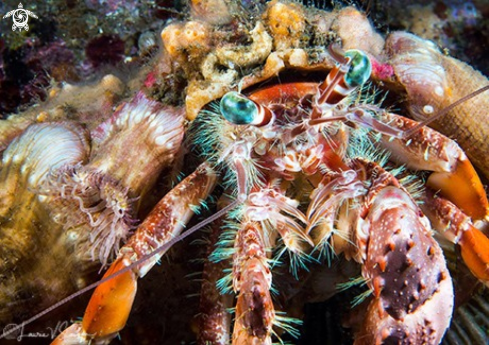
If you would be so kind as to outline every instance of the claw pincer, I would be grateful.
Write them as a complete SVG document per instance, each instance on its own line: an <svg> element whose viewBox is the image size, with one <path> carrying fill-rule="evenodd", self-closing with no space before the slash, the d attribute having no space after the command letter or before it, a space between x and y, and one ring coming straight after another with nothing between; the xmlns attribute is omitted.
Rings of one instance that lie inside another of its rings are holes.
<svg viewBox="0 0 489 345"><path fill-rule="evenodd" d="M366 216L361 223L364 231L368 233L368 242L366 248L366 258L363 268L363 274L374 294L374 301L370 304L362 332L357 338L356 344L438 344L450 322L453 306L453 286L440 247L430 234L431 228L428 221L419 208L401 187L387 186L378 193L369 201L370 207Z"/></svg>
<svg viewBox="0 0 489 345"><path fill-rule="evenodd" d="M185 225L193 214L194 206L199 205L208 195L215 185L216 176L211 168L207 164L203 164L192 174L185 179L171 191L158 203L145 220L138 228L135 235L121 248L118 257L105 274L104 278L123 270L140 259L154 251L183 231ZM52 344L62 344L71 343L84 344L88 343L97 344L108 344L117 334L124 327L132 307L137 287L137 278L142 277L154 266L164 253L162 252L149 258L137 266L100 284L94 292L88 305L81 325L76 323L64 331Z"/></svg>

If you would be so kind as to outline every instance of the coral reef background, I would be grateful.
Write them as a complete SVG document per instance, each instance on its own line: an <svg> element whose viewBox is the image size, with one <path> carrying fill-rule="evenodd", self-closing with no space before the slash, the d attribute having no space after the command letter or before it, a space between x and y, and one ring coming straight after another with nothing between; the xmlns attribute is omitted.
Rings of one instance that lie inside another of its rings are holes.
<svg viewBox="0 0 489 345"><path fill-rule="evenodd" d="M30 30L12 32L10 19L0 20L0 116L4 117L8 114L45 99L47 88L57 82L79 82L97 78L109 72L121 74L146 61L158 48L157 38L160 30L168 21L182 19L189 15L189 7L185 0L148 0L134 1L112 0L87 0L83 1L60 0L25 2L25 8L37 14L39 18L30 20ZM489 41L489 3L484 0L464 1L460 0L412 1L406 6L403 1L355 0L340 1L326 0L302 0L303 4L328 9L352 4L367 12L378 30L385 33L396 30L408 30L424 38L431 39L453 56L467 62L488 76L489 70L485 58ZM0 13L4 14L18 6L18 1L8 0L0 2ZM244 6L262 6L267 0L243 1Z"/></svg>

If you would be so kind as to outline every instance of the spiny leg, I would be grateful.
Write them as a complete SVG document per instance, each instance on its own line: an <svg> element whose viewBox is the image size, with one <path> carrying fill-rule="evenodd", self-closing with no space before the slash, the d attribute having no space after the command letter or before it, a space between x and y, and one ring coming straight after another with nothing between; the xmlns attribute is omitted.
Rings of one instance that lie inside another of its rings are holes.
<svg viewBox="0 0 489 345"><path fill-rule="evenodd" d="M229 266L229 260L218 257L214 257L213 253L219 253L217 248L220 235L224 227L224 221L221 219L212 225L210 234L206 261L205 262L202 277L202 289L201 287L199 314L199 330L197 344L204 345L210 344L221 345L228 345L230 341L231 327L231 314L228 310L232 307L233 299L233 295L224 291L220 291L218 282L224 277L224 269Z"/></svg>
<svg viewBox="0 0 489 345"><path fill-rule="evenodd" d="M451 232L458 234L454 236L450 231L446 232L450 220L441 210L448 206L441 206L441 200L432 200L423 207L434 224L446 223L439 226L438 230L451 240L461 245L463 249L463 259L473 274L486 283L489 277L486 271L489 264L489 257L484 254L489 246L489 240L478 228L486 227L489 213L489 203L482 183L474 168L462 150L454 141L427 127L423 127L408 138L394 139L383 136L380 141L380 145L390 150L393 154L392 158L401 163L406 164L409 168L433 171L427 182L427 186L438 192L441 196L454 204L452 210L456 209L467 218L471 225ZM415 121L393 114L385 113L382 118L392 126L404 131L411 129L417 125Z"/></svg>
<svg viewBox="0 0 489 345"><path fill-rule="evenodd" d="M433 171L427 182L428 186L439 191L475 220L483 220L488 216L489 212L487 197L483 186L475 170L463 151L454 141L428 127L423 127L408 138L395 138L384 136L380 137L379 145L389 150L392 154L392 158L398 162L404 164L411 169ZM404 132L416 126L417 122L401 116L385 112L382 116L382 120L390 126Z"/></svg>
<svg viewBox="0 0 489 345"><path fill-rule="evenodd" d="M422 208L430 219L434 228L452 242L460 245L462 258L473 274L487 286L489 286L489 239L478 229L473 224L471 219L458 208L455 204L444 198L436 195L428 189L424 194L424 198Z"/></svg>
<svg viewBox="0 0 489 345"><path fill-rule="evenodd" d="M125 268L158 248L176 236L184 229L185 225L193 214L193 210L205 199L212 190L216 181L216 176L207 164L203 164L196 171L181 182L160 201L138 228L135 234L121 249L118 257L110 267L104 276L104 278ZM108 344L124 326L131 310L137 287L137 278L142 277L152 268L164 253L159 253L142 263L137 267L103 283L96 288L88 305L81 325L75 324L64 331L52 344L66 344L74 342L78 344Z"/></svg>
<svg viewBox="0 0 489 345"><path fill-rule="evenodd" d="M270 261L271 250L276 244L279 235L291 259L291 269L294 273L298 266L302 266L306 256L305 252L309 251L313 243L298 221L305 223L305 216L297 209L298 203L284 195L285 192L276 186L275 188L257 188L250 193L242 211L242 221L237 231L234 248L232 277L234 290L238 294L233 335L233 344L271 344L272 330L273 325L283 329L294 334L294 328L289 323L295 321L280 317L275 311L271 297L272 278L269 265ZM268 187L275 184L271 182Z"/></svg>
<svg viewBox="0 0 489 345"><path fill-rule="evenodd" d="M430 223L407 193L391 175L379 167L371 164L365 165L368 179L372 181L372 186L366 198L358 219L357 230L357 238L366 237L366 245L361 255L363 259L362 273L373 293L374 300L370 303L362 329L356 338L355 344L405 343L422 344L438 344L449 325L453 307L453 289L450 276L440 247L432 237Z"/></svg>
<svg viewBox="0 0 489 345"><path fill-rule="evenodd" d="M356 249L353 245L353 242L349 239L352 227L352 220L357 215L357 210L351 208L350 201L360 197L367 192L365 187L354 170L345 170L324 175L322 180L318 186L311 194L311 200L306 214L307 220L306 233L310 234L314 242L315 247L319 252L320 256L325 255L329 264L331 255L337 255L344 253L348 260L355 255Z"/></svg>
<svg viewBox="0 0 489 345"><path fill-rule="evenodd" d="M236 247L236 252L234 256L233 279L234 290L238 293L235 316L235 320L232 343L235 345L244 344L271 344L272 327L275 316L275 313L270 293L271 285L271 274L268 264L267 251L268 241L260 224L252 221L244 221L238 231L235 247Z"/></svg>

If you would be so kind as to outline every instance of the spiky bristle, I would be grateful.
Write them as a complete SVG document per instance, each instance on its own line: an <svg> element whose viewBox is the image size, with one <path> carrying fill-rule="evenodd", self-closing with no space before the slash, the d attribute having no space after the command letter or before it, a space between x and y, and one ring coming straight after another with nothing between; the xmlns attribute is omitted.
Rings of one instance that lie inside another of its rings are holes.
<svg viewBox="0 0 489 345"><path fill-rule="evenodd" d="M217 289L219 290L221 294L227 294L232 292L233 290L233 279L232 270L233 269L229 268L228 269L224 269L223 272L227 274L226 275L218 280L216 284Z"/></svg>
<svg viewBox="0 0 489 345"><path fill-rule="evenodd" d="M347 154L349 158L354 158L358 157L366 159L370 161L377 162L381 167L385 166L389 159L389 152L385 150L381 150L377 148L374 142L376 140L373 135L368 135L372 132L365 128L361 127L351 131L350 141L348 146L348 150Z"/></svg>
<svg viewBox="0 0 489 345"><path fill-rule="evenodd" d="M288 256L289 260L289 269L293 276L297 279L298 277L298 273L300 270L304 270L308 271L308 264L312 262L316 262L317 260L308 254L304 252L300 251L294 251L290 250L283 244L275 250L274 259L270 263L272 264L271 268L281 264L284 259Z"/></svg>
<svg viewBox="0 0 489 345"><path fill-rule="evenodd" d="M302 320L295 318L286 316L285 312L275 311L275 317L273 322L274 326L275 326L283 330L287 333L291 335L293 338L298 339L300 335L300 330L299 332L298 327L302 326L303 322ZM284 343L275 331L274 334L278 340L280 344L284 344Z"/></svg>
<svg viewBox="0 0 489 345"><path fill-rule="evenodd" d="M365 301L368 297L372 295L373 291L369 289L356 296L354 298L351 305L352 307L353 308L359 305Z"/></svg>
<svg viewBox="0 0 489 345"><path fill-rule="evenodd" d="M316 253L317 257L317 260L321 261L325 260L329 268L330 267L331 267L332 262L337 258L337 254L335 253L333 245L331 244L329 240L324 240L326 241L320 241L313 250L311 254L312 255Z"/></svg>

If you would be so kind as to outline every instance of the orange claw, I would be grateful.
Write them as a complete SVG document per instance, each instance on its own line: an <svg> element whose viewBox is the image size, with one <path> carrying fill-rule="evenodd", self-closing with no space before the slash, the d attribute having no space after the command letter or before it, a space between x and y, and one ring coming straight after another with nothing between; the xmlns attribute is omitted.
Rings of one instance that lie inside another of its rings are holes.
<svg viewBox="0 0 489 345"><path fill-rule="evenodd" d="M424 202L422 206L423 211L430 219L434 228L442 234L450 241L460 245L462 257L467 266L475 276L489 286L489 238L473 225L471 219L461 210L450 201L444 198L437 197L433 192L427 190L424 194Z"/></svg>
<svg viewBox="0 0 489 345"><path fill-rule="evenodd" d="M137 288L137 278L132 269L105 282L97 287L92 296L85 312L82 323L84 331L88 334L97 338L112 337L125 326L127 320L132 307ZM121 257L116 260L107 271L104 276L105 278L126 267Z"/></svg>
<svg viewBox="0 0 489 345"><path fill-rule="evenodd" d="M488 200L483 186L474 168L468 159L464 157L464 159L459 159L456 166L455 170L451 172L435 172L431 174L426 184L435 190L440 190L441 195L451 201L466 214L474 220L482 220L488 216Z"/></svg>
<svg viewBox="0 0 489 345"><path fill-rule="evenodd" d="M489 239L479 230L470 224L470 228L462 232L462 236L459 242L461 246L461 253L464 261L475 276L489 286Z"/></svg>
<svg viewBox="0 0 489 345"><path fill-rule="evenodd" d="M162 249L164 244L168 244L171 238L179 235L190 218L193 214L193 206L197 205L208 196L214 187L217 178L212 169L205 162L197 170L182 181L159 202L138 228L136 232L119 251L119 257L113 263L103 277L110 278L98 286L94 292L85 313L82 323L73 325L63 332L52 344L108 344L126 324L135 296L137 288L137 278L145 275L154 265L163 254L163 252L152 252L156 248ZM139 266L123 272L119 273L130 265L136 263L138 259L145 259L137 265ZM152 253L151 259L144 257Z"/></svg>
<svg viewBox="0 0 489 345"><path fill-rule="evenodd" d="M136 292L137 286L137 277L133 270L129 270L120 274L99 285L95 290L90 300L81 323L75 323L62 332L50 345L75 344L90 344L95 339L94 344L108 344L125 325L132 307ZM123 257L119 257L110 267L105 274L103 279L125 268Z"/></svg>

